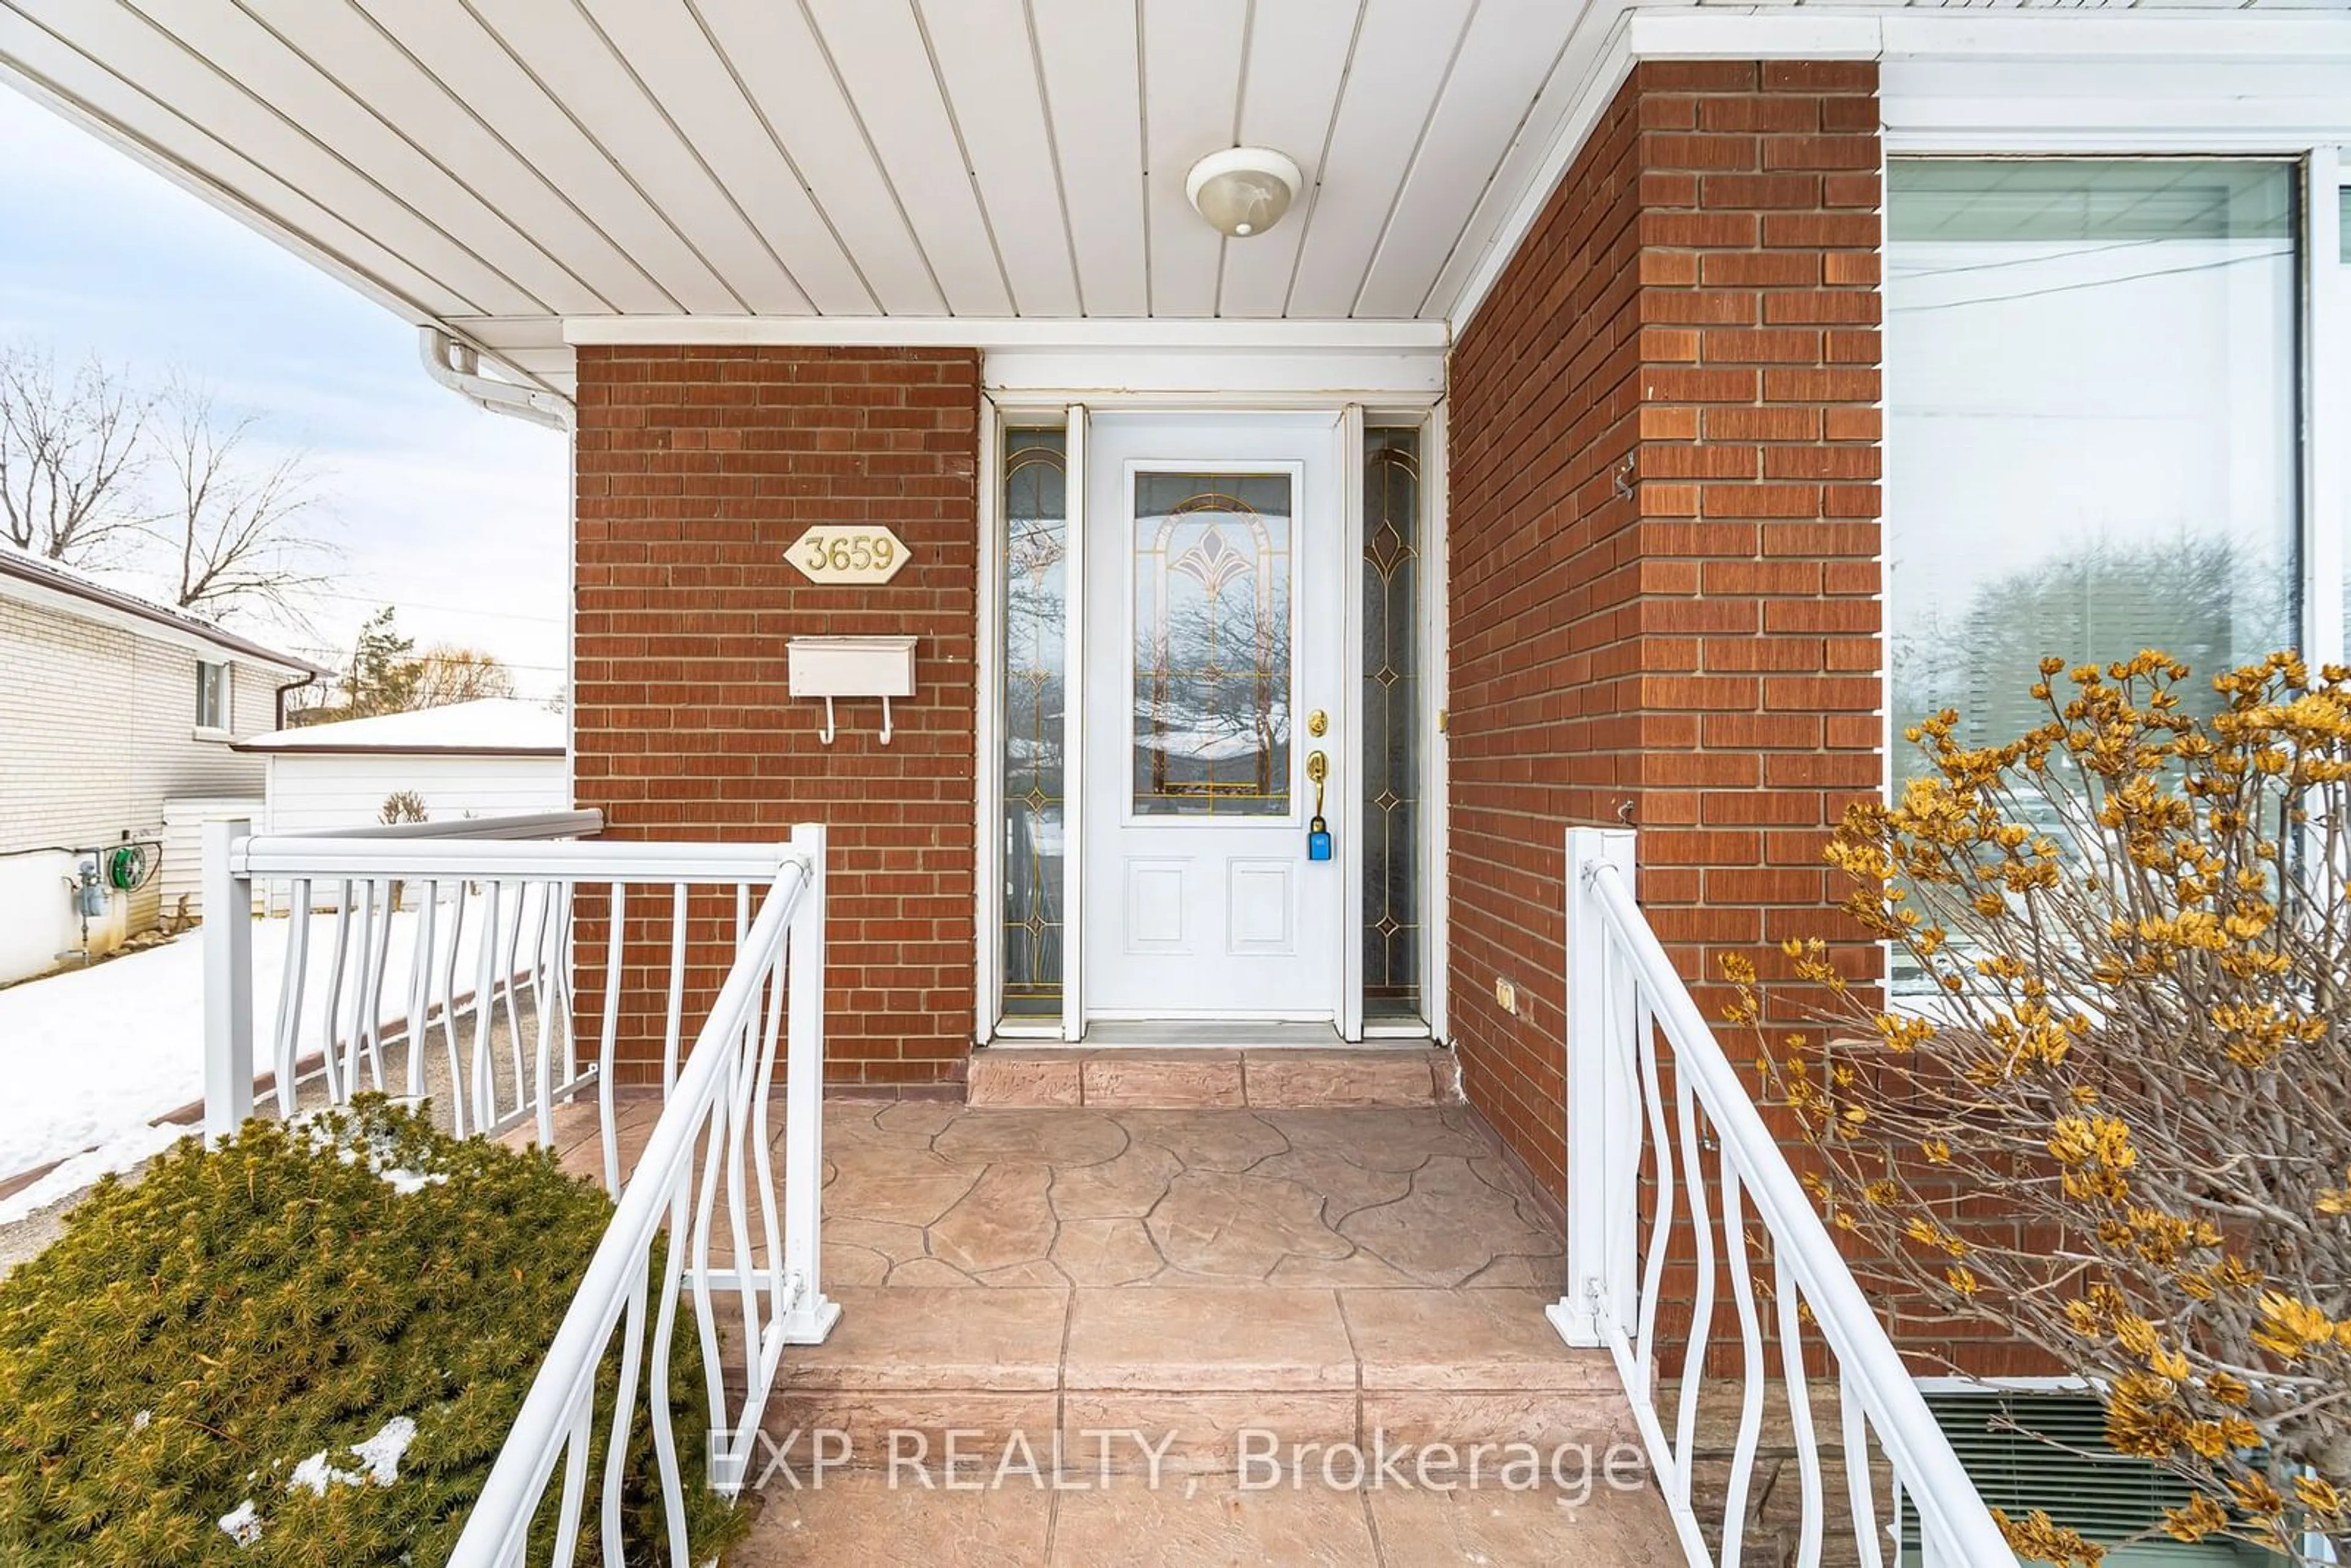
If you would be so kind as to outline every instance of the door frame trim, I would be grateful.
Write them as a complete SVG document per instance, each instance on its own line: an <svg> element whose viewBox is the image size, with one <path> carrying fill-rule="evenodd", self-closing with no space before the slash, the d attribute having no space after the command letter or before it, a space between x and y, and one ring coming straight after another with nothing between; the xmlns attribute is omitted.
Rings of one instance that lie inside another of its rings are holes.
<svg viewBox="0 0 2351 1568"><path fill-rule="evenodd" d="M1342 946L1336 1020L1343 1040L1360 1044L1364 1031L1364 777L1362 731L1364 644L1364 408L1352 401L1342 406L1333 434L1341 508L1341 632L1343 653L1338 704L1339 733L1350 742L1336 763L1352 784L1340 791L1336 842L1353 847L1353 852L1341 853Z"/></svg>
<svg viewBox="0 0 2351 1568"><path fill-rule="evenodd" d="M1085 1016L1083 988L1084 880L1081 869L1085 825L1086 781L1083 745L1074 743L1074 732L1083 714L1088 693L1084 655L1086 632L1087 502L1091 410L1081 402L1068 405L1065 438L1065 496L1063 723L1062 1007L1061 1040L1072 1043L1082 1039Z"/></svg>
<svg viewBox="0 0 2351 1568"><path fill-rule="evenodd" d="M1332 415L1347 561L1358 560L1363 548L1363 438L1369 424L1414 424L1422 432L1423 659L1422 1014L1427 1037L1447 1039L1449 876L1447 760L1449 738L1437 721L1447 707L1446 406L1442 398L1372 393L1354 398L1274 393L1210 395L1104 392L1077 402L1056 394L983 390L981 411L975 701L975 1044L998 1040L1030 1045L1079 1042L1084 1030L1082 851L1084 773L1081 744L1065 747L1064 773L1063 1002L1061 1018L1008 1019L1002 1012L1003 852L1001 618L1003 432L1019 424L1061 424L1065 433L1066 572L1071 583L1082 583L1088 425L1092 412L1295 415L1320 411ZM1397 1031L1384 1026L1367 1030L1363 1020L1362 868L1359 856L1343 856L1344 913L1339 1028L1349 1040ZM1361 593L1343 589L1346 659L1340 699L1348 736L1357 733L1363 655ZM1066 616L1064 712L1081 715L1086 694L1084 594L1073 589ZM1361 842L1363 800L1360 781L1342 794L1342 843ZM1350 778L1362 768L1359 755L1347 760Z"/></svg>

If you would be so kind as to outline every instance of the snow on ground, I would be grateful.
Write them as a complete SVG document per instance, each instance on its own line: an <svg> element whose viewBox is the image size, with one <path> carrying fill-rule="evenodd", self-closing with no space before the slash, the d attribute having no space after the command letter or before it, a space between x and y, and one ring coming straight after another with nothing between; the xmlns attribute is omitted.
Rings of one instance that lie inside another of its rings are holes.
<svg viewBox="0 0 2351 1568"><path fill-rule="evenodd" d="M0 1225L10 1225L90 1185L108 1173L131 1169L199 1128L193 1124L164 1123L152 1125L142 1121L120 1128L99 1145L67 1159L36 1181L0 1201Z"/></svg>
<svg viewBox="0 0 2351 1568"><path fill-rule="evenodd" d="M177 1135L147 1124L203 1096L204 941L201 927L170 944L0 990L0 1179L50 1161L75 1155L73 1186L57 1186L62 1170L27 1191L55 1188L30 1206L15 1199L0 1202L0 1224L87 1184L107 1170L130 1168ZM256 920L254 931L256 1071L269 1071L287 953L287 920ZM313 915L304 978L301 1056L316 1053L326 1035L321 1025L334 950L335 915ZM386 1022L406 1017L418 914L406 910L394 917L380 1011ZM474 988L482 922L477 901L467 909L456 977L460 996ZM435 964L446 964L450 921L446 905L436 919ZM354 966L347 963L340 1019L349 1017ZM531 942L538 906L535 895L526 912L524 944Z"/></svg>

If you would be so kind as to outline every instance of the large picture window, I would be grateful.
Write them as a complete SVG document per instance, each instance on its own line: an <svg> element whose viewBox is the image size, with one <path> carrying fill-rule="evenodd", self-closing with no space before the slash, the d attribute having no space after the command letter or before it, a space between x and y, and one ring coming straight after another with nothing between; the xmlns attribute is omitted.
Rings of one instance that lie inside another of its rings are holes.
<svg viewBox="0 0 2351 1568"><path fill-rule="evenodd" d="M2109 662L2153 646L2189 663L2200 676L2299 643L2297 166L2281 162L2212 160L1911 160L1889 166L1886 263L1887 642L1896 783L1920 766L1898 732L1947 706L1963 715L1963 744L2011 738L2042 716L2026 694L2043 657Z"/></svg>

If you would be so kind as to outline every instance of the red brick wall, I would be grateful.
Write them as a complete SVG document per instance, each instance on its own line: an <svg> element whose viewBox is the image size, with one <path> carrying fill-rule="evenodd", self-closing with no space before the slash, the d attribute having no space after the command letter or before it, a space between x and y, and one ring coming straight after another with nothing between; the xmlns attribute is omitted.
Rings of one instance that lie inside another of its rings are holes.
<svg viewBox="0 0 2351 1568"><path fill-rule="evenodd" d="M974 674L978 355L966 350L580 348L573 717L577 803L604 809L610 837L779 841L796 821L819 819L831 827L828 1060L835 1082L920 1085L960 1079L974 1021ZM894 705L894 741L879 744L877 704L844 703L835 744L819 745L821 706L787 697L786 640L797 634L917 634L917 695ZM818 521L887 524L909 548L909 562L886 586L816 587L785 561L786 548ZM645 917L628 959L626 1033L639 1071L658 1059L666 972L667 898L639 895ZM705 1005L732 943L732 896L695 905L695 1003ZM582 907L582 1006L601 1004L601 910Z"/></svg>
<svg viewBox="0 0 2351 1568"><path fill-rule="evenodd" d="M1821 846L1844 803L1880 779L1878 119L1872 64L1650 63L1636 68L1459 341L1450 363L1451 1025L1470 1096L1544 1183L1562 1191L1562 837L1570 824L1636 825L1642 902L1689 979L1712 981L1719 955L1833 929ZM1494 1003L1498 976L1517 985L1515 1017Z"/></svg>

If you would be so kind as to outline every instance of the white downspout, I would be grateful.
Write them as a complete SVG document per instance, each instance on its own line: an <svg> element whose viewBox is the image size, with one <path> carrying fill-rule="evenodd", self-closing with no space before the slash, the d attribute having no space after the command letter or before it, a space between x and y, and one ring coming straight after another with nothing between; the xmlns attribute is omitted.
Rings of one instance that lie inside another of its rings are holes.
<svg viewBox="0 0 2351 1568"><path fill-rule="evenodd" d="M420 329L420 350L426 371L437 382L486 410L519 418L548 428L569 431L574 427L574 404L556 392L536 390L480 374L478 353L439 328L428 325Z"/></svg>

